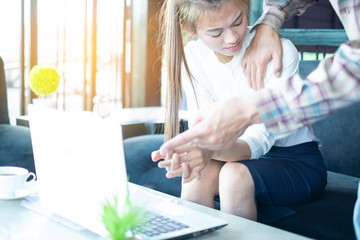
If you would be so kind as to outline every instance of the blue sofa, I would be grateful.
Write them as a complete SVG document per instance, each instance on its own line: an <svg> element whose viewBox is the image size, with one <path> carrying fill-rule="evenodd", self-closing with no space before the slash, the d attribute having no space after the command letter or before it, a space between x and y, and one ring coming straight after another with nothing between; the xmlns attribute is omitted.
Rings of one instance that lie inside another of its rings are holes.
<svg viewBox="0 0 360 240"><path fill-rule="evenodd" d="M16 126L10 125L8 109L7 98L7 91L4 68L4 63L2 58L0 56L0 166L17 166L26 168L30 171L35 173L34 161L33 156L31 140L29 128L21 126Z"/></svg>
<svg viewBox="0 0 360 240"><path fill-rule="evenodd" d="M360 174L360 147L357 141L360 141L360 129L357 123L360 116L360 102L345 109L340 110L329 117L318 122L313 125L315 134L321 141L320 151L322 152L328 172L328 183L324 192L319 198L310 204L290 206L297 213L273 223L267 224L282 229L315 239L356 239L352 221L354 205L357 197L357 190ZM150 157L151 149L155 150L159 148L163 142L163 135L159 134L151 134L147 135L126 138L124 142L126 161L130 182L136 183L166 193L176 196L180 196L181 186L181 178L167 179L165 176L165 170L157 167L157 164L152 162ZM309 62L300 62L300 75L306 75L310 72L318 65L318 61L311 61Z"/></svg>

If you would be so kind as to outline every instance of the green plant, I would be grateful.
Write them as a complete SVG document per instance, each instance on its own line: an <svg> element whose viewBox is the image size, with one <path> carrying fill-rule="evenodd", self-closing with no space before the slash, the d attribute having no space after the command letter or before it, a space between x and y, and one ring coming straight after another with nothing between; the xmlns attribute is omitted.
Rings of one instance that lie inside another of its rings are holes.
<svg viewBox="0 0 360 240"><path fill-rule="evenodd" d="M114 201L112 202L108 201L104 204L103 208L102 221L107 229L112 240L117 240L132 239L132 231L136 225L140 224L143 220L143 210L136 207L131 204L129 197L126 197L125 202L123 205L123 209L118 209L119 205L118 198L114 196Z"/></svg>

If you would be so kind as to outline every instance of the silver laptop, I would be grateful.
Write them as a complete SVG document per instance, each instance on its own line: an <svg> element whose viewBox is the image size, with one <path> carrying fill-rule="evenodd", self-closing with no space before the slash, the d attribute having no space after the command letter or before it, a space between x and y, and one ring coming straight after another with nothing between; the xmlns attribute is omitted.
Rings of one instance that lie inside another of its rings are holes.
<svg viewBox="0 0 360 240"><path fill-rule="evenodd" d="M76 112L69 112L29 105L28 109L35 164L38 179L40 204L45 208L79 225L104 237L109 235L101 220L102 208L106 200L110 200L117 196L121 203L128 195L133 203L157 215L162 215L166 222L176 223L182 226L171 229L150 232L146 231L141 232L136 236L142 239L156 239L187 238L215 230L227 225L226 221L199 212L178 204L177 198L164 194L127 182L127 178L123 146L122 129L120 123L101 118L94 113L82 111Z"/></svg>

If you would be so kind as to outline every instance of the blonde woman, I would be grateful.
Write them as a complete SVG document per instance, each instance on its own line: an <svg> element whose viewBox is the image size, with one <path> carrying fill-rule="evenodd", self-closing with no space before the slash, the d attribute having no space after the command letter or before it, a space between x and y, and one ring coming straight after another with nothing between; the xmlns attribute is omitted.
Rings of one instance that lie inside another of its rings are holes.
<svg viewBox="0 0 360 240"><path fill-rule="evenodd" d="M266 130L263 124L251 125L234 145L225 150L217 151L203 151L195 143L189 143L186 149L177 149L169 160L158 151L152 153L153 161L165 160L159 162L159 167L166 168L172 167L184 175L181 194L182 198L214 208L214 196L220 196L220 210L250 219L271 222L293 213L287 206L310 202L320 194L326 185L326 170L315 137L309 127L305 127L284 139L276 140ZM165 135L168 140L178 134L179 124L178 113L183 91L185 91L188 109L191 114L209 108L215 103L237 96L246 96L252 91L241 67L242 57L254 34L248 27L250 0L166 0L162 8L163 46L167 77ZM298 52L290 41L282 38L283 54L283 70L281 79L273 77L272 63L269 64L264 81L266 86L282 84L282 80L298 72ZM183 33L185 33L197 38L184 44ZM195 120L189 122L190 127L197 122ZM194 171L190 171L193 166L200 166ZM168 173L167 178L176 176Z"/></svg>

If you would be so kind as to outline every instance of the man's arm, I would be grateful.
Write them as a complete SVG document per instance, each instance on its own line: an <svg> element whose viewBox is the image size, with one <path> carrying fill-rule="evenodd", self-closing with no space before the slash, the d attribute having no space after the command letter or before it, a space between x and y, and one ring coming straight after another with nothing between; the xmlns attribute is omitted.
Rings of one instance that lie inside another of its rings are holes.
<svg viewBox="0 0 360 240"><path fill-rule="evenodd" d="M186 146L188 146L190 142L197 145L201 148L211 150L216 150L225 149L233 145L240 135L241 136L248 126L252 124L261 122L260 116L257 110L256 104L254 100L250 95L245 97L232 98L223 102L217 103L215 107L210 111L199 112L195 121L195 125L191 128L163 144L160 149L161 155L166 155L167 153L172 154L176 152L180 153L187 152Z"/></svg>
<svg viewBox="0 0 360 240"><path fill-rule="evenodd" d="M313 5L319 1L317 0L268 0L264 2L263 10L264 10L262 15L257 21L254 25L252 30L261 24L265 24L270 26L277 31L280 29L285 20L287 20L297 15L301 15L305 12L307 8Z"/></svg>
<svg viewBox="0 0 360 240"><path fill-rule="evenodd" d="M356 101L360 100L360 40L342 44L332 57L324 59L314 71L304 79L297 75L289 79L283 87L278 89L271 88L262 90L254 93L254 99L257 105L258 110L262 120L265 124L267 129L279 138L286 135L299 128L321 119L336 110L347 106Z"/></svg>

